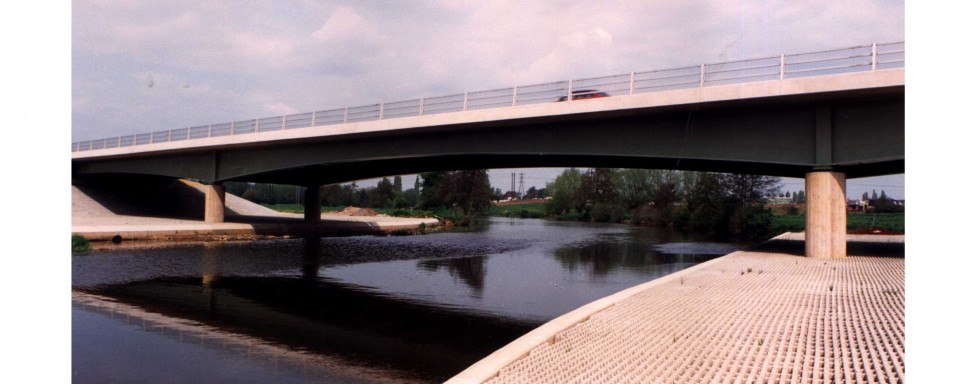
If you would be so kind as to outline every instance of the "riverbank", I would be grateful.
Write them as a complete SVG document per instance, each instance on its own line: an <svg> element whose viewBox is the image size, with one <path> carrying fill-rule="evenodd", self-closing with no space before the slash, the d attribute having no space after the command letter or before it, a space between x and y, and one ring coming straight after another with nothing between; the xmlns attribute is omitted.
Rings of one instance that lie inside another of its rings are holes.
<svg viewBox="0 0 960 384"><path fill-rule="evenodd" d="M483 359L447 382L454 383L576 382L904 382L904 236L849 235L849 257L842 259L815 259L803 257L803 234L788 233L754 248L730 254L587 304L538 328Z"/></svg>
<svg viewBox="0 0 960 384"><path fill-rule="evenodd" d="M905 213L878 213L848 212L847 217L848 234L901 235L905 233ZM542 218L550 220L561 220L576 221L583 215L569 214L565 216L553 216L546 214L544 200L515 200L496 204L488 211L491 216L522 218ZM783 209L774 209L771 222L772 233L801 232L805 230L805 216L800 213L791 214L785 213ZM652 220L644 224L656 225Z"/></svg>
<svg viewBox="0 0 960 384"><path fill-rule="evenodd" d="M162 199L129 191L114 192L87 186L72 186L72 232L91 241L162 240L240 240L276 237L330 236L383 235L401 235L422 233L439 225L439 220L432 218L393 217L362 212L324 212L320 223L306 223L302 214L278 212L230 194L226 196L225 223L205 223L202 218L202 192L199 183L182 180L176 180L162 187L168 192Z"/></svg>

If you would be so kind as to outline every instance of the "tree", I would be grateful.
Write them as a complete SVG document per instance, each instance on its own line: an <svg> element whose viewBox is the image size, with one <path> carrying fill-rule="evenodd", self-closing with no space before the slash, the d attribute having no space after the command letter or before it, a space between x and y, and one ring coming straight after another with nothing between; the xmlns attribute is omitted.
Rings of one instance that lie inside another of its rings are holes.
<svg viewBox="0 0 960 384"><path fill-rule="evenodd" d="M615 183L615 171L608 168L591 168L582 177L579 185L574 194L574 204L577 210L583 212L589 211L591 205L595 205L600 203L611 204L618 204L618 195Z"/></svg>
<svg viewBox="0 0 960 384"><path fill-rule="evenodd" d="M574 195L580 183L581 175L580 171L574 168L565 169L553 182L548 182L546 185L547 194L550 198L546 204L545 210L551 214L564 214L570 212L574 207Z"/></svg>
<svg viewBox="0 0 960 384"><path fill-rule="evenodd" d="M447 194L451 207L459 207L468 216L488 209L492 204L489 197L490 184L487 170L470 170L447 172L445 174L444 184L448 190Z"/></svg>
<svg viewBox="0 0 960 384"><path fill-rule="evenodd" d="M356 205L360 207L367 208L371 208L371 201L370 194L366 188L361 189L357 192ZM355 204L350 204L353 205Z"/></svg>
<svg viewBox="0 0 960 384"><path fill-rule="evenodd" d="M583 213L593 221L604 222L619 222L625 213L619 203L617 185L616 171L608 168L591 168L581 178L580 183L574 194L574 205L578 212Z"/></svg>
<svg viewBox="0 0 960 384"><path fill-rule="evenodd" d="M651 201L653 192L657 187L653 171L641 169L624 169L619 172L619 184L620 197L624 205L630 209L634 209Z"/></svg>
<svg viewBox="0 0 960 384"><path fill-rule="evenodd" d="M731 209L730 199L723 182L723 176L716 173L699 172L687 196L687 207L690 217L690 226L694 229L702 232L714 234L726 232L728 225Z"/></svg>
<svg viewBox="0 0 960 384"><path fill-rule="evenodd" d="M416 188L412 188L404 191L398 199L397 203L395 205L396 208L405 208L417 206L419 203L419 192Z"/></svg>
<svg viewBox="0 0 960 384"><path fill-rule="evenodd" d="M421 206L425 208L459 208L467 215L482 211L490 207L490 186L487 170L475 170L422 173L423 179L421 198Z"/></svg>
<svg viewBox="0 0 960 384"><path fill-rule="evenodd" d="M393 184L395 192L395 195L399 195L402 194L403 190L402 183L402 177L400 176L395 176L393 180Z"/></svg>
<svg viewBox="0 0 960 384"><path fill-rule="evenodd" d="M537 198L537 189L535 186L531 186L526 192L524 196L523 195L523 199L533 199Z"/></svg>
<svg viewBox="0 0 960 384"><path fill-rule="evenodd" d="M772 212L761 205L757 204L744 204L737 207L734 211L729 223L729 233L735 237L744 240L759 240L766 239L770 235L772 223Z"/></svg>
<svg viewBox="0 0 960 384"><path fill-rule="evenodd" d="M492 199L494 200L498 200L498 201L503 199L504 195L501 189L499 188L495 188L492 193Z"/></svg>
<svg viewBox="0 0 960 384"><path fill-rule="evenodd" d="M445 197L441 188L444 176L444 172L427 172L419 175L417 179L422 179L420 196L420 206L426 209L440 207L444 206L445 202Z"/></svg>
<svg viewBox="0 0 960 384"><path fill-rule="evenodd" d="M678 197L677 190L677 184L671 181L667 181L658 185L654 191L652 197L657 221L662 225L666 225L671 219L672 208Z"/></svg>
<svg viewBox="0 0 960 384"><path fill-rule="evenodd" d="M321 205L328 206L344 206L351 205L352 189L348 186L334 184L336 185L329 185L322 187L320 192L321 196Z"/></svg>
<svg viewBox="0 0 960 384"><path fill-rule="evenodd" d="M394 200L396 195L396 191L393 184L387 177L383 177L378 183L376 187L372 192L370 196L370 202L372 207L381 208L392 208L394 204Z"/></svg>
<svg viewBox="0 0 960 384"><path fill-rule="evenodd" d="M755 175L723 174L723 180L732 198L741 205L747 205L762 204L768 196L775 196L780 191L780 182L779 178L769 176Z"/></svg>
<svg viewBox="0 0 960 384"><path fill-rule="evenodd" d="M763 206L767 196L774 196L781 189L779 178L770 176L725 174L724 178L731 199L730 204L732 208L728 231L732 236L745 240L755 240L767 237L771 231L772 215L771 211Z"/></svg>
<svg viewBox="0 0 960 384"><path fill-rule="evenodd" d="M882 189L880 196L877 201L875 209L875 212L884 213L903 212L903 206L894 204L894 200L890 199L885 193Z"/></svg>

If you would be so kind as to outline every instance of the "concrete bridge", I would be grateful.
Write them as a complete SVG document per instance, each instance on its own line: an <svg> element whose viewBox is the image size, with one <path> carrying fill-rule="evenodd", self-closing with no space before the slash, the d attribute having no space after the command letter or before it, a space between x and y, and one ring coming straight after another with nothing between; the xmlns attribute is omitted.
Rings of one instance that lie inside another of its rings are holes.
<svg viewBox="0 0 960 384"><path fill-rule="evenodd" d="M399 174L462 169L531 167L610 167L715 171L805 178L808 201L806 243L808 257L846 257L845 180L853 178L905 172L903 42L691 67L545 84L237 122L74 143L72 157L74 178L102 175L115 179L134 174L196 179L208 184L206 221L223 222L224 181L246 181L307 186L306 220L320 220L320 185ZM602 92L605 97L578 100L574 95L584 88Z"/></svg>

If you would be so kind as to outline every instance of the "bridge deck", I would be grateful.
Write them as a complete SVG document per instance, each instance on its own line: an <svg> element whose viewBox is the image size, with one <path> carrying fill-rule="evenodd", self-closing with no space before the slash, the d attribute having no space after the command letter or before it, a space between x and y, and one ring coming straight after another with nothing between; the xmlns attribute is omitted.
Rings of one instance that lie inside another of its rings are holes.
<svg viewBox="0 0 960 384"><path fill-rule="evenodd" d="M729 383L772 382L811 383L849 382L886 383L904 381L904 276L903 237L849 236L851 256L845 259L814 259L801 257L803 250L802 234L787 234L753 250L737 252L594 302L549 323L500 350L449 381L453 383L481 382L496 383L542 382L637 383Z"/></svg>

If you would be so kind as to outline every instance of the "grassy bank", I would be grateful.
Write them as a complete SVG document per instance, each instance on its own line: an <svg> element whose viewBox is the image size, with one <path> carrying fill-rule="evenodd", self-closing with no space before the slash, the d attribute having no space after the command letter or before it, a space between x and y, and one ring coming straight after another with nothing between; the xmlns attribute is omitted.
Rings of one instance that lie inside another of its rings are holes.
<svg viewBox="0 0 960 384"><path fill-rule="evenodd" d="M495 205L488 210L488 215L492 216L503 217L526 218L546 218L545 203L541 201L535 201L533 202L516 203Z"/></svg>
<svg viewBox="0 0 960 384"><path fill-rule="evenodd" d="M905 233L905 213L876 213L848 212L847 217L847 227L849 232L856 232L871 229L880 229L890 233ZM545 212L545 204L541 202L531 202L527 203L519 203L496 205L489 211L490 216L511 217L548 218ZM784 214L775 211L772 222L773 233L792 232L800 232L805 230L805 216L801 214ZM557 219L577 220L579 216L575 214L570 217Z"/></svg>
<svg viewBox="0 0 960 384"><path fill-rule="evenodd" d="M880 229L890 233L905 233L905 213L876 213L848 212L847 217L847 227L849 232L856 232L871 229ZM545 218L565 220L578 220L582 215L572 214L567 217L547 217L545 210L545 203L541 201L517 202L507 204L495 205L486 213L491 216L521 218ZM466 219L462 216L448 210L440 211L429 211L414 209L373 209L378 213L398 217L436 217L458 223ZM792 232L800 232L805 230L805 216L801 214L782 214L776 211L772 219L773 233ZM295 204L267 205L271 209L283 212L303 213L303 206ZM323 212L338 212L346 207L322 207Z"/></svg>
<svg viewBox="0 0 960 384"><path fill-rule="evenodd" d="M894 233L905 233L905 213L873 213L849 212L847 215L847 228L848 232L854 232L872 229L879 229L888 231ZM801 214L795 215L774 215L772 225L775 233L788 232L799 232L805 230L805 216Z"/></svg>

